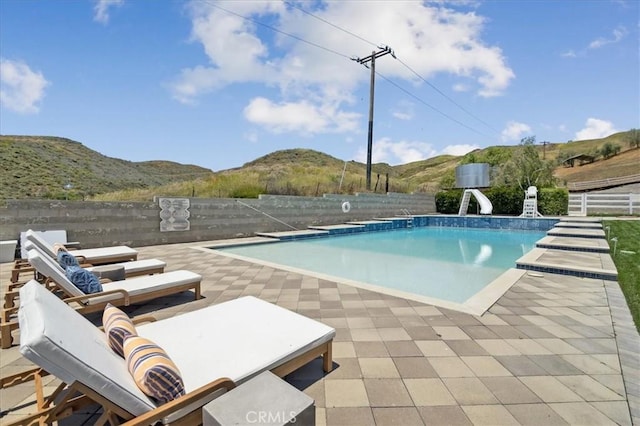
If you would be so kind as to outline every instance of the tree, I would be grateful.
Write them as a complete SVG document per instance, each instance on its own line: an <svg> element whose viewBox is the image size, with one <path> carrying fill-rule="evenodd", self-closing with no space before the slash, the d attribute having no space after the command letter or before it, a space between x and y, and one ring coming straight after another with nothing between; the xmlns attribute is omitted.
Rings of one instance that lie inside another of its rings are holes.
<svg viewBox="0 0 640 426"><path fill-rule="evenodd" d="M631 148L640 148L640 129L631 129L628 134L627 139Z"/></svg>
<svg viewBox="0 0 640 426"><path fill-rule="evenodd" d="M621 148L618 144L614 144L610 142L606 142L600 150L600 154L602 155L604 159L607 159L618 154L620 152Z"/></svg>
<svg viewBox="0 0 640 426"><path fill-rule="evenodd" d="M535 136L531 136L522 139L520 144L516 149L511 159L501 166L495 177L494 184L500 184L508 186L518 187L524 190L530 186L547 187L555 186L555 179L553 175L554 167L553 161L542 160L539 156L538 151L535 145Z"/></svg>
<svg viewBox="0 0 640 426"><path fill-rule="evenodd" d="M445 172L439 182L439 188L448 190L454 188L455 188L456 180L455 173L454 169L449 171Z"/></svg>

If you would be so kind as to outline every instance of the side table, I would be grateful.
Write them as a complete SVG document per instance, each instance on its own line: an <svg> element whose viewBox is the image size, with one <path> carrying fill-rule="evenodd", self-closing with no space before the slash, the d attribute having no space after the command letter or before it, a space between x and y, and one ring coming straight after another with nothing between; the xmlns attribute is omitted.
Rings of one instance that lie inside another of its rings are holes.
<svg viewBox="0 0 640 426"><path fill-rule="evenodd" d="M236 425L279 426L286 425L315 426L315 407L314 400L307 395L267 370L210 402L203 407L203 426L223 426Z"/></svg>

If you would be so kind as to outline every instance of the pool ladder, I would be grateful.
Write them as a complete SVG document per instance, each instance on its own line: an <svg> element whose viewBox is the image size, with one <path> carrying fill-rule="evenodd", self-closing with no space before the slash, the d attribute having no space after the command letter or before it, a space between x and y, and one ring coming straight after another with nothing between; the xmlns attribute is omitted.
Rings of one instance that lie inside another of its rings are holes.
<svg viewBox="0 0 640 426"><path fill-rule="evenodd" d="M407 217L406 227L409 228L413 228L413 218L409 210L405 209L402 209L403 214Z"/></svg>

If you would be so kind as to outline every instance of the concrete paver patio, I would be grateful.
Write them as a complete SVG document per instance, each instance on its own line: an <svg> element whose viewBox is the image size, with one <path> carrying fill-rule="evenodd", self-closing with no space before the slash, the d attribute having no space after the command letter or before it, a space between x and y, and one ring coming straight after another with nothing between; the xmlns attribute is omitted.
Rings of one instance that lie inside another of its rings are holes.
<svg viewBox="0 0 640 426"><path fill-rule="evenodd" d="M482 317L353 287L339 283L231 258L193 248L212 246L214 241L137 248L140 258L158 258L167 262L167 270L187 269L201 274L203 299L194 302L188 293L159 299L147 304L125 308L131 316L152 313L159 319L245 295L252 295L323 322L337 329L333 350L335 369L323 375L320 359L285 377L288 381L315 399L317 425L428 425L435 424L486 425L509 424L538 425L625 425L640 424L640 340L618 284L614 281L528 270ZM32 411L33 391L27 384L0 391L1 425ZM1 377L5 377L29 366L15 346L0 352ZM565 251L561 262L578 267L593 268L591 257L582 252ZM73 416L68 424L91 424L97 415L90 410L86 414ZM0 282L5 285L9 282L10 264L2 264ZM49 378L48 387L53 387L57 380ZM14 332L15 340L19 342L19 332Z"/></svg>

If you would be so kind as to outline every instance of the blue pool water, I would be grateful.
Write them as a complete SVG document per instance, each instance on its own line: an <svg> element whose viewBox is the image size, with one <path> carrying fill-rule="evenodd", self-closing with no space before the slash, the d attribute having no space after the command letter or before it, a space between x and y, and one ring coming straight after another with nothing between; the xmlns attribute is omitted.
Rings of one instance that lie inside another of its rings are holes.
<svg viewBox="0 0 640 426"><path fill-rule="evenodd" d="M360 282L457 303L463 303L510 268L514 268L516 260L536 246L535 242L544 236L545 232L498 230L470 228L424 227L394 231L362 233L352 235L307 239L285 242L227 247L218 250L243 257L313 272L327 276Z"/></svg>

